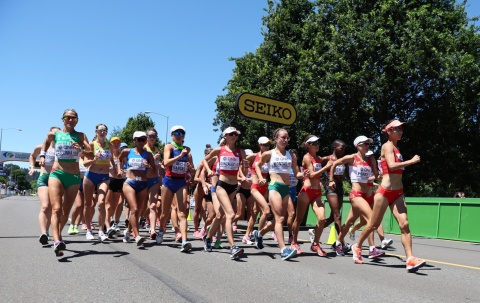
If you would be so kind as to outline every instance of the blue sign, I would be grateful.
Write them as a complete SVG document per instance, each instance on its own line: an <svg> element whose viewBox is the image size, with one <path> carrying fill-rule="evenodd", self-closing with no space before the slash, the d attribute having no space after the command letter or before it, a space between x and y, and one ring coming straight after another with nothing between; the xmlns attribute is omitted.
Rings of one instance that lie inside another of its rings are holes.
<svg viewBox="0 0 480 303"><path fill-rule="evenodd" d="M8 177L8 173L6 172L0 171L0 176L6 177L7 175Z"/></svg>
<svg viewBox="0 0 480 303"><path fill-rule="evenodd" d="M0 162L0 171L3 170L3 162Z"/></svg>

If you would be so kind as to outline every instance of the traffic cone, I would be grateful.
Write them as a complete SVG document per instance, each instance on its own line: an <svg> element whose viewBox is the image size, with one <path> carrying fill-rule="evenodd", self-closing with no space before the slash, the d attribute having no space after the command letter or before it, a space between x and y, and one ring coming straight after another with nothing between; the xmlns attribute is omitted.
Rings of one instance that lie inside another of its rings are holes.
<svg viewBox="0 0 480 303"><path fill-rule="evenodd" d="M189 208L188 210L188 214L187 221L192 221L191 214L191 212Z"/></svg>
<svg viewBox="0 0 480 303"><path fill-rule="evenodd" d="M337 235L335 227L335 225L333 225L330 227L330 231L327 243L329 245L331 245L335 243L337 239Z"/></svg>

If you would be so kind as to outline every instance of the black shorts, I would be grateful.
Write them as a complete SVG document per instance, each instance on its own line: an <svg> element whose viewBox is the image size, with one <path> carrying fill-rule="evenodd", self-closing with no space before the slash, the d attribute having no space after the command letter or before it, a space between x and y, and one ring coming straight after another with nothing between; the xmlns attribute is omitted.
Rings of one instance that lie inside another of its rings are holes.
<svg viewBox="0 0 480 303"><path fill-rule="evenodd" d="M245 199L247 199L251 196L251 192L250 189L246 189L239 187L238 186L237 193L240 194L244 195Z"/></svg>
<svg viewBox="0 0 480 303"><path fill-rule="evenodd" d="M229 195L233 193L237 190L237 184L231 184L224 182L220 180L219 180L216 185L216 187L222 187L227 193Z"/></svg>
<svg viewBox="0 0 480 303"><path fill-rule="evenodd" d="M121 193L123 188L123 185L125 181L125 179L122 179L110 178L109 186L109 190L110 190L113 192Z"/></svg>

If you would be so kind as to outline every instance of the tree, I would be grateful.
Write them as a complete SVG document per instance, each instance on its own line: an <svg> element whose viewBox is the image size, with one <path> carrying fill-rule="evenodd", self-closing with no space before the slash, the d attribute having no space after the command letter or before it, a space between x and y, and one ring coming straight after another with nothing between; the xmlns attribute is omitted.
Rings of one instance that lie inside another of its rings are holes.
<svg viewBox="0 0 480 303"><path fill-rule="evenodd" d="M249 92L292 103L297 109L297 122L288 130L292 138L289 147L298 149L304 136L310 133L320 136L320 145L328 147L334 139L342 139L349 144L357 136L362 134L375 138L375 152L381 145L381 124L394 117L409 123L400 146L405 159L416 154L421 154L422 162L407 169L408 176L405 180L408 195L435 196L451 196L451 192L464 191L471 195L480 195L480 186L476 181L480 176L480 133L479 117L480 111L480 29L473 23L478 19L468 20L465 11L466 2L457 3L453 0L371 1L324 0L320 1L286 0L282 1L268 1L267 15L263 19L264 40L255 52L233 59L236 64L232 78L228 83L226 95L216 97L217 114L213 125L222 128L227 126L235 115L233 105L236 94ZM264 123L237 117L234 121L243 134L240 144L244 146L255 146L257 137L266 133ZM322 153L330 152L328 148L323 148ZM349 153L355 150L350 146Z"/></svg>

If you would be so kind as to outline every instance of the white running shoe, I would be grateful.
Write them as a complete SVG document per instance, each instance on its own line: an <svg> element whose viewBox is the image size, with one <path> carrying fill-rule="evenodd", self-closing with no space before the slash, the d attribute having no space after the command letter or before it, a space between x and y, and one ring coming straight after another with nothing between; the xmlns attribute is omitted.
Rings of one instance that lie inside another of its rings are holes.
<svg viewBox="0 0 480 303"><path fill-rule="evenodd" d="M382 250L387 248L391 246L393 242L393 240L391 239L384 239L381 244L381 248Z"/></svg>
<svg viewBox="0 0 480 303"><path fill-rule="evenodd" d="M101 232L99 232L98 237L99 235L99 240L102 242L108 239L108 236L104 234L106 233Z"/></svg>
<svg viewBox="0 0 480 303"><path fill-rule="evenodd" d="M350 227L348 232L349 236L349 238L353 241L355 241L355 232L354 232L352 227Z"/></svg>
<svg viewBox="0 0 480 303"><path fill-rule="evenodd" d="M91 230L87 230L86 235L86 240L93 240L95 239Z"/></svg>
<svg viewBox="0 0 480 303"><path fill-rule="evenodd" d="M315 234L315 230L313 229L309 229L308 232L310 240L310 244L311 242L313 245Z"/></svg>
<svg viewBox="0 0 480 303"><path fill-rule="evenodd" d="M128 229L124 230L124 234L123 241L124 243L128 243L130 240L130 236L128 230L126 230Z"/></svg>

